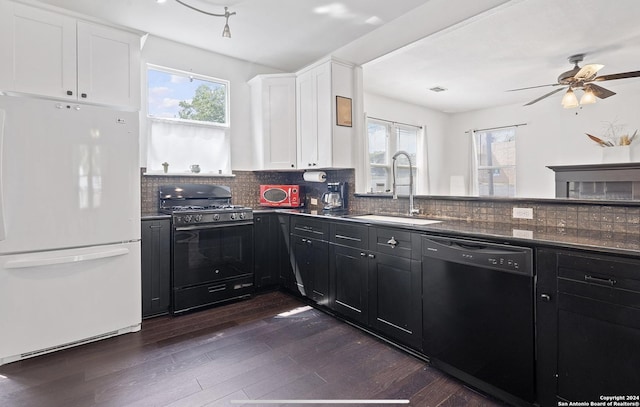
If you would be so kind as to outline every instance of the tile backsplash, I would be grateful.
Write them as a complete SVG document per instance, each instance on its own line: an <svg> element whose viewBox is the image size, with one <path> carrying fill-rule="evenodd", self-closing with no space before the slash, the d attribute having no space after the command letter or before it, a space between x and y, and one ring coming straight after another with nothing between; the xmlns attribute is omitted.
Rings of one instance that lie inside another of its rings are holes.
<svg viewBox="0 0 640 407"><path fill-rule="evenodd" d="M231 188L232 204L247 206L256 209L260 209L259 198L259 184L296 184L301 186L306 198L306 204L308 208L311 198L319 199L327 189L326 183L307 182L303 180L303 171L292 171L288 172L270 171L233 171L233 176L217 176L213 177L203 176L183 176L141 175L141 210L143 214L156 212L158 208L158 189L160 185L168 185L177 183L210 184L225 185ZM327 170L327 182L347 182L349 187L349 203L353 199L354 171L350 169L344 170ZM143 175L145 170L141 168Z"/></svg>
<svg viewBox="0 0 640 407"><path fill-rule="evenodd" d="M484 199L480 198L417 196L415 200L415 206L420 209L420 217L491 223L506 223L518 228L537 230L551 227L640 234L640 202L631 204L576 201L559 201L547 199ZM196 183L226 185L230 187L232 192L232 203L259 209L259 184L299 184L306 196L306 207L314 209L310 204L311 198L319 199L326 190L326 183L307 182L303 180L303 171L234 171L231 177L141 175L141 208L143 214L153 213L157 211L158 201L157 191L159 186L174 183ZM393 200L390 196L372 195L354 195L355 174L353 169L325 170L328 182L348 182L348 202L350 213L373 213L395 215L406 215L408 211L408 199L404 198ZM512 219L512 211L514 207L533 209L533 219Z"/></svg>

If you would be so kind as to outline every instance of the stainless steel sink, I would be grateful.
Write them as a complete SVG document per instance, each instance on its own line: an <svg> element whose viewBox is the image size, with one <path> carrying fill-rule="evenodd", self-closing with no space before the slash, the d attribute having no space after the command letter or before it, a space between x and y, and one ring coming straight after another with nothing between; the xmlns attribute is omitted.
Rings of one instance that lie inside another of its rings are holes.
<svg viewBox="0 0 640 407"><path fill-rule="evenodd" d="M415 225L426 225L438 223L443 222L438 220L424 219L409 217L388 216L382 215L358 215L356 216L351 216L351 218L379 222L398 223L402 224Z"/></svg>

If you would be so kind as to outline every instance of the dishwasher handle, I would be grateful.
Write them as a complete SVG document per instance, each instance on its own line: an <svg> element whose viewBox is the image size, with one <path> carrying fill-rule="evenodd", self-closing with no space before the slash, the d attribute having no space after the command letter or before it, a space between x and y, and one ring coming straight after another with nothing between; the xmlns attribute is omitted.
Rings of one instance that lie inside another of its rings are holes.
<svg viewBox="0 0 640 407"><path fill-rule="evenodd" d="M422 241L422 253L423 257L443 260L448 262L468 265L531 276L533 275L533 257L531 248L514 246L510 245L450 238L425 236Z"/></svg>

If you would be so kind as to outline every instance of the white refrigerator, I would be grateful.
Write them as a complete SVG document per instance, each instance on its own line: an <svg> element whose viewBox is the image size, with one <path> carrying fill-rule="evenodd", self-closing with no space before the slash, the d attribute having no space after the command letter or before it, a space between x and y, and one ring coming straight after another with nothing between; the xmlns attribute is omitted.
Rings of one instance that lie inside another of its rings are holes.
<svg viewBox="0 0 640 407"><path fill-rule="evenodd" d="M141 323L140 204L138 153L138 113L76 103L1 95L0 100L0 365L64 348L124 333L138 331Z"/></svg>

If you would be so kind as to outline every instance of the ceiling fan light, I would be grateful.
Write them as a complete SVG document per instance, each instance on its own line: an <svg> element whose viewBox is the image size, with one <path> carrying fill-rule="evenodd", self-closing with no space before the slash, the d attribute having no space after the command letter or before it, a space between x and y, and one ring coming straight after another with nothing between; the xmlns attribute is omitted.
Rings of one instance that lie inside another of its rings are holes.
<svg viewBox="0 0 640 407"><path fill-rule="evenodd" d="M580 105L591 104L597 103L596 102L596 97L592 90L589 86L587 86L580 100Z"/></svg>
<svg viewBox="0 0 640 407"><path fill-rule="evenodd" d="M577 98L571 88L569 88L563 97L561 102L563 107L569 109L567 108L572 108L580 106L579 105Z"/></svg>

